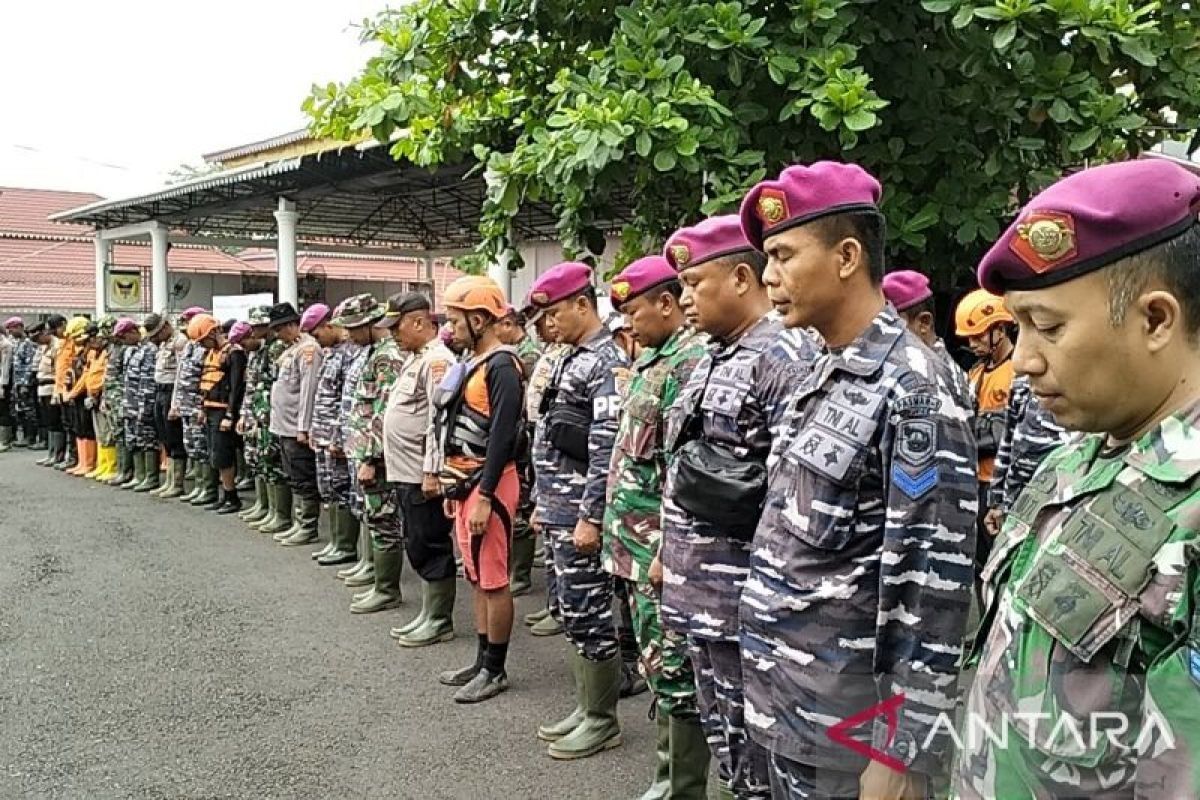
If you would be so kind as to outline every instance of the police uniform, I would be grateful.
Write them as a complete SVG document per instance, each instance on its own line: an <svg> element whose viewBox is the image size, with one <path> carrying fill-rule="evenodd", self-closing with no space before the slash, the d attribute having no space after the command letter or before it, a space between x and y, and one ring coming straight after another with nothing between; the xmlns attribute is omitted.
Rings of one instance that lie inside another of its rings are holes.
<svg viewBox="0 0 1200 800"><path fill-rule="evenodd" d="M989 507L1007 512L1046 456L1069 438L1069 434L1040 403L1032 393L1027 377L1017 376L1012 385L1004 432L997 452L991 484Z"/></svg>
<svg viewBox="0 0 1200 800"><path fill-rule="evenodd" d="M982 576L986 608L981 636L968 664L978 669L966 703L966 721L986 724L1007 742L1003 748L986 735L962 731L963 748L954 772L956 797L1123 798L1179 798L1200 796L1200 616L1196 612L1200 589L1200 405L1191 403L1177 409L1135 441L1113 449L1104 433L1080 435L1048 456L1010 508ZM1031 200L979 265L979 280L988 290L1035 292L1102 268L1119 269L1121 261L1193 229L1200 200L1200 178L1165 160L1139 160L1087 169L1063 179Z"/></svg>
<svg viewBox="0 0 1200 800"><path fill-rule="evenodd" d="M705 354L707 337L684 325L656 348L646 347L633 366L614 445L613 466L608 479L602 555L604 569L630 586L629 602L642 673L654 696L654 712L658 729L658 774L644 797L705 797L709 755L696 704L695 680L684 635L661 625L660 592L649 581L649 570L662 545L662 498L666 469L666 454L663 444L666 413ZM672 266L659 255L635 260L612 281L612 300L615 308L678 278Z"/></svg>
<svg viewBox="0 0 1200 800"><path fill-rule="evenodd" d="M762 470L785 399L816 357L816 340L803 331L785 331L776 316L769 313L732 341L711 341L667 415L664 444L670 454L663 503L663 581L661 615L664 626L686 638L695 676L701 718L722 783L738 798L768 797L766 753L746 738L743 720L743 682L738 640L738 601L748 571L750 542L761 496L723 503L739 520L718 519L719 508L705 508L705 498L720 498L707 481L681 481L681 454L688 450L686 464L709 453ZM724 214L676 232L667 242L666 258L678 271L751 250L735 216Z"/></svg>
<svg viewBox="0 0 1200 800"><path fill-rule="evenodd" d="M602 526L607 482L620 409L620 384L628 380L630 361L602 324L559 362L540 405L541 415L535 431L533 455L536 474L535 495L538 521L549 544L555 576L555 593L550 599L551 614L561 622L572 649L571 656L576 678L578 721L569 716L562 722L539 729L540 738L551 741L550 754L558 758L583 757L612 742L619 733L614 710L622 672L612 611L613 579L603 570L599 552L581 553L574 544L574 530L580 521ZM530 296L539 311L575 296L590 286L591 270L586 265L569 262L555 266L537 279ZM587 711L590 697L593 711Z"/></svg>
<svg viewBox="0 0 1200 800"><path fill-rule="evenodd" d="M903 702L892 717L870 715L864 729L855 731L901 770L943 776L951 737L933 727L937 714L954 713L960 651L969 608L976 511L975 453L968 410L955 401L945 363L914 335L887 302L849 346L824 352L787 404L787 431L774 441L765 507L757 528L741 608L747 727L751 737L771 752L771 784L775 797L857 796L858 779L868 760L833 737L830 726L903 694ZM763 182L750 191L742 207L742 226L757 248L774 234L839 211L876 212L880 184L855 165L821 162L785 170L778 180Z"/></svg>

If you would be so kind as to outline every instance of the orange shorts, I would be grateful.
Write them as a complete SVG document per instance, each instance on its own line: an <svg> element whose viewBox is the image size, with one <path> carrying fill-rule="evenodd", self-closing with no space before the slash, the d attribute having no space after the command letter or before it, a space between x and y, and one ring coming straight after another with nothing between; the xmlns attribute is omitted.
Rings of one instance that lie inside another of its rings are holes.
<svg viewBox="0 0 1200 800"><path fill-rule="evenodd" d="M510 463L503 471L495 492L492 515L485 533L479 537L471 537L468 526L469 516L478 499L478 487L458 505L455 521L456 542L463 559L464 572L469 581L487 592L500 589L509 585L509 557L511 545L511 522L515 517L519 496L519 479L515 464ZM510 524L507 528L500 516L505 511Z"/></svg>

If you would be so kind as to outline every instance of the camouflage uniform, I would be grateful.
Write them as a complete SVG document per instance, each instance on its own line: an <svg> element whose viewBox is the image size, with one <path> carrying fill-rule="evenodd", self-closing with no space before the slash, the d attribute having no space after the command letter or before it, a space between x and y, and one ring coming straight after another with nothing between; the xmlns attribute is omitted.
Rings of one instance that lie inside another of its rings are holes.
<svg viewBox="0 0 1200 800"><path fill-rule="evenodd" d="M664 577L661 611L663 625L687 637L693 667L702 722L722 779L738 797L768 797L766 754L746 738L743 720L743 693L738 634L738 600L749 569L750 542L731 537L729 532L687 513L675 501L676 470L673 463L667 473L663 507L663 542L661 555ZM817 354L816 339L804 331L785 331L777 318L768 315L749 328L738 340L728 343L712 342L667 415L665 446L673 454L683 443L698 417L700 433L705 440L730 447L736 456L748 460L765 460L785 402L795 385L806 374ZM751 522L756 510L746 509Z"/></svg>
<svg viewBox="0 0 1200 800"><path fill-rule="evenodd" d="M348 340L326 349L315 393L310 435L316 456L318 487L323 500L350 508L352 504L350 479L346 456L334 456L329 449L336 445L340 447L341 432L339 422L343 388L348 368L361 347Z"/></svg>
<svg viewBox="0 0 1200 800"><path fill-rule="evenodd" d="M353 407L350 414L346 453L353 464L372 464L376 469L374 485L360 488L364 510L363 521L370 527L374 549L380 551L392 552L403 548L403 533L398 494L394 486L388 482L383 453L383 422L390 390L403 370L406 358L390 335L370 345L368 357L354 390Z"/></svg>
<svg viewBox="0 0 1200 800"><path fill-rule="evenodd" d="M958 798L1200 798L1200 616L1196 604L1200 589L1200 403L1174 414L1128 447L1106 452L1104 435L1085 435L1050 454L1013 504L984 571L986 635L969 661L979 669L967 700L967 724L953 782ZM1008 737L1004 748L969 727L977 721ZM1014 714L1043 715L1037 725Z"/></svg>
<svg viewBox="0 0 1200 800"><path fill-rule="evenodd" d="M278 437L270 433L270 402L271 390L278 374L278 362L287 345L278 337L269 342L264 342L248 362L246 383L250 401L244 403L241 416L247 464L251 466L255 475L273 484L284 484L286 480L282 466L282 451Z"/></svg>
<svg viewBox="0 0 1200 800"><path fill-rule="evenodd" d="M604 570L628 582L631 590L630 603L642 672L657 700L659 712L682 718L697 715L694 678L684 636L673 630L664 631L660 619L660 597L647 578L649 569L661 546L662 491L666 468L663 446L663 419L683 385L705 353L706 337L688 328L681 328L657 349L645 349L634 366L614 446L613 467L609 475L601 557Z"/></svg>
<svg viewBox="0 0 1200 800"><path fill-rule="evenodd" d="M355 398L357 388L372 352L372 346L356 346L348 362L343 383L337 423L330 447L342 451L345 457L351 488L351 501L349 506L354 514L360 521L364 520L364 510L362 488L357 479L357 464L349 457L350 447L347 434L355 407Z"/></svg>
<svg viewBox="0 0 1200 800"><path fill-rule="evenodd" d="M34 435L38 424L36 360L39 346L27 336L15 344L12 368L13 393L12 402L12 410L15 424L29 435ZM31 446L34 439L29 439Z"/></svg>
<svg viewBox="0 0 1200 800"><path fill-rule="evenodd" d="M948 381L948 388L958 405L967 409L974 409L974 392L966 373L952 357L943 340L939 338L933 343L932 351L941 358L946 367L945 375Z"/></svg>
<svg viewBox="0 0 1200 800"><path fill-rule="evenodd" d="M1019 376L1012 384L1005 430L998 449L990 491L989 507L1007 511L1036 471L1041 460L1069 438L1068 432L1054 420L1053 415L1043 409L1031 390L1027 377Z"/></svg>
<svg viewBox="0 0 1200 800"><path fill-rule="evenodd" d="M108 420L108 427L112 434L114 440L104 446L126 445L125 430L123 423L124 379L127 363L133 348L119 342L114 342L110 347L110 352L104 379L100 408L101 412Z"/></svg>
<svg viewBox="0 0 1200 800"><path fill-rule="evenodd" d="M530 524L530 516L533 510L532 491L535 478L531 453L528 447L518 454L517 462L520 479L520 493L517 516L513 523L513 540L532 537L534 533ZM517 355L521 363L526 383L536 370L542 350L537 341L532 337L527 335L516 347ZM531 444L531 435L525 439L527 444Z"/></svg>
<svg viewBox="0 0 1200 800"><path fill-rule="evenodd" d="M543 416L536 429L533 452L536 475L535 493L539 519L553 557L556 590L550 599L551 613L563 624L567 638L585 659L601 663L617 655L618 647L612 613L613 585L611 577L602 570L599 553L584 554L575 550L573 535L576 524L582 519L601 526L603 520L606 488L620 405L618 381L628 378L629 359L615 343L608 329L603 327L563 358L548 385L547 409L566 404L591 413L587 464L570 459L549 441Z"/></svg>
<svg viewBox="0 0 1200 800"><path fill-rule="evenodd" d="M838 352L825 352L786 406L787 432L777 437L769 464L768 494L756 533L741 609L747 728L752 738L772 753L772 784L777 793L828 792L826 785L811 783L813 768L828 772L827 781L849 783L866 767L866 759L829 737L829 726L901 693L906 695L895 732L874 716L874 730L858 731L878 749L924 775L945 775L949 736L928 737L936 715L954 710L959 662L970 599L977 499L976 456L968 410L955 401L943 361L906 328L902 318L888 305L855 342Z"/></svg>
<svg viewBox="0 0 1200 800"><path fill-rule="evenodd" d="M526 420L531 451L530 457L532 478L531 483L531 499L536 490L537 469L532 454L532 448L536 435L536 426L541 414L540 408L542 400L561 361L573 349L568 345L555 343L544 347L532 370L526 383ZM543 558L545 566L548 599L552 606L556 592L555 570L553 564L553 547L547 536L543 542Z"/></svg>
<svg viewBox="0 0 1200 800"><path fill-rule="evenodd" d="M158 443L154 422L154 408L156 387L154 376L157 347L146 338L130 348L124 376L123 414L126 445L132 451L146 451L155 449Z"/></svg>
<svg viewBox="0 0 1200 800"><path fill-rule="evenodd" d="M197 413L201 410L200 393L200 382L206 351L198 342L189 341L184 348L179 361L173 398L173 409L179 416L183 424L184 445L187 456L195 463L207 463L209 458L207 426L205 422L196 422Z"/></svg>

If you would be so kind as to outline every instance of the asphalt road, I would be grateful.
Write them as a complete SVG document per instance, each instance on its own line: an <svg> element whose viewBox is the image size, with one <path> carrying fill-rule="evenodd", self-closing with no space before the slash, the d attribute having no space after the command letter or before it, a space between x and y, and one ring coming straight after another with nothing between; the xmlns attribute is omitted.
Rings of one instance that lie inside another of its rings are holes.
<svg viewBox="0 0 1200 800"><path fill-rule="evenodd" d="M75 479L33 464L41 455L17 450L0 458L0 798L451 798L625 798L638 796L648 784L653 762L653 724L647 720L648 693L622 702L623 746L578 763L554 762L533 734L538 724L564 715L573 704L563 640L530 637L518 618L539 606L542 588L517 601L518 623L510 651L510 692L480 706L457 706L433 676L474 658L474 637L467 595L460 591L456 620L458 640L413 652L396 647L386 630L413 615L420 596L413 575L406 574L404 608L364 617L349 615L350 591L309 559L310 548L283 548L232 519Z"/></svg>

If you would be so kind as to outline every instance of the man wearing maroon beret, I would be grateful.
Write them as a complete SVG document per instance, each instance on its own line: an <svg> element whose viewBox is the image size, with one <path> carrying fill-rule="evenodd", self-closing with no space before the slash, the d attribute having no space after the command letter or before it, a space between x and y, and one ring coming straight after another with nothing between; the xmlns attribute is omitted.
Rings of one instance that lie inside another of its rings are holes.
<svg viewBox="0 0 1200 800"><path fill-rule="evenodd" d="M767 457L787 399L810 369L818 351L816 338L803 331L785 331L772 310L761 278L766 260L747 243L736 215L722 215L677 231L668 239L664 256L679 273L683 288L681 304L691 325L711 337L708 348L667 415L664 445L670 454L663 501L662 624L687 638L701 718L722 784L722 796L770 798L767 752L747 738L743 709L743 679L738 636L738 603L749 568L752 536L765 490Z"/></svg>
<svg viewBox="0 0 1200 800"><path fill-rule="evenodd" d="M946 364L909 330L882 293L884 241L879 182L855 164L822 162L790 168L753 188L742 203L741 221L748 240L767 254L767 291L788 327L813 326L827 348L791 399L785 434L775 437L764 513L757 529L741 610L747 730L770 753L775 797L924 798L947 773L952 737L933 726L939 714L954 714L958 666L970 602L977 499L970 412L955 396Z"/></svg>
<svg viewBox="0 0 1200 800"><path fill-rule="evenodd" d="M966 373L954 360L944 342L935 331L935 300L928 276L913 270L896 270L885 275L882 281L882 289L886 300L892 304L909 329L928 347L943 360L953 381L952 389L963 407L970 408L974 402Z"/></svg>
<svg viewBox="0 0 1200 800"><path fill-rule="evenodd" d="M964 798L1192 798L1200 796L1200 511L1200 228L1200 177L1170 162L1149 159L1090 168L1061 180L1031 200L981 262L978 275L984 289L1000 294L1021 327L1013 362L1043 406L1066 428L1084 433L1049 455L1009 509L984 572L984 623L968 663L979 670L967 700L960 757L954 775L955 795Z"/></svg>

